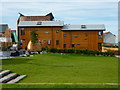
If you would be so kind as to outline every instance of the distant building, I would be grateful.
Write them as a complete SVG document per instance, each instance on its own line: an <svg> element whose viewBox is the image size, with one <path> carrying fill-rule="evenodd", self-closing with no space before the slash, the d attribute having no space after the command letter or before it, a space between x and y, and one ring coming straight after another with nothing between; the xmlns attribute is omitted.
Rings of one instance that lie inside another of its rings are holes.
<svg viewBox="0 0 120 90"><path fill-rule="evenodd" d="M9 28L7 24L0 24L0 42L11 42L12 41L11 38L11 30L10 32Z"/></svg>
<svg viewBox="0 0 120 90"><path fill-rule="evenodd" d="M107 32L103 34L104 36L104 44L109 45L116 45L116 35L115 35L110 32Z"/></svg>

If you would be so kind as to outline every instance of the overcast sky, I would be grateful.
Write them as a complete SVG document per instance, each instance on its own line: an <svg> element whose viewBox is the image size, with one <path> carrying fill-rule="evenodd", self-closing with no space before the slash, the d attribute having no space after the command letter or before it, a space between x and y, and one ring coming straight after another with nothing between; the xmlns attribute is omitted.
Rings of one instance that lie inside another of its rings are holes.
<svg viewBox="0 0 120 90"><path fill-rule="evenodd" d="M40 16L45 15L51 12L52 12L55 18L55 20L60 20L64 21L65 24L105 24L106 30L107 31L109 31L113 33L117 36L118 32L118 0L100 0L102 1L94 0L89 0L89 3L88 0L55 0L57 1L53 0L29 0L31 1L25 0L17 0L19 1L11 0L2 0L0 4L0 12L2 12L2 14L0 14L0 23L7 23L11 29L16 29L16 20L17 20L19 16L18 12L20 12L25 15Z"/></svg>

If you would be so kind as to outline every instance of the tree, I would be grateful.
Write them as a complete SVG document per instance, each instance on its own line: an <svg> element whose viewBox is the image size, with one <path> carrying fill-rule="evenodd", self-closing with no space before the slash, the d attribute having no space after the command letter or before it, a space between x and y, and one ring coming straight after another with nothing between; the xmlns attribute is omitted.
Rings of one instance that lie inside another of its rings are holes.
<svg viewBox="0 0 120 90"><path fill-rule="evenodd" d="M34 44L38 42L38 33L37 35L36 31L32 31L31 34L31 40L32 44Z"/></svg>

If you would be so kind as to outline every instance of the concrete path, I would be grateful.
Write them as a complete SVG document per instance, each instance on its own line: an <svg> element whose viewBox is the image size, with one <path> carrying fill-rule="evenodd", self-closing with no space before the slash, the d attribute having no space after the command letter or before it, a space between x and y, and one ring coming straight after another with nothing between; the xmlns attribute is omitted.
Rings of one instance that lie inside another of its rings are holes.
<svg viewBox="0 0 120 90"><path fill-rule="evenodd" d="M23 84L28 85L120 85L120 83L15 83L18 84L22 84L25 85ZM8 84L8 83L7 82L7 84Z"/></svg>
<svg viewBox="0 0 120 90"><path fill-rule="evenodd" d="M115 57L120 58L120 55L115 55Z"/></svg>
<svg viewBox="0 0 120 90"><path fill-rule="evenodd" d="M0 60L11 58L13 57L0 57Z"/></svg>

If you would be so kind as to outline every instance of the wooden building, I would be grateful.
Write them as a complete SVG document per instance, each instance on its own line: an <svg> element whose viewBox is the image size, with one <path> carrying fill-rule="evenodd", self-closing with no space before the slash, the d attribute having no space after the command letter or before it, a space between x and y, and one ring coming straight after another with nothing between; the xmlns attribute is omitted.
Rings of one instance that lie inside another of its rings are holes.
<svg viewBox="0 0 120 90"><path fill-rule="evenodd" d="M11 42L11 30L9 30L9 28L7 24L0 24L0 42Z"/></svg>
<svg viewBox="0 0 120 90"><path fill-rule="evenodd" d="M8 26L7 24L0 24L0 50L2 50L6 47L12 44L11 41L12 43L11 35L11 31Z"/></svg>
<svg viewBox="0 0 120 90"><path fill-rule="evenodd" d="M22 41L22 46L24 50L27 46L30 40L31 35L30 34L31 31L35 30L38 35L38 38L43 47L53 48L66 49L72 48L79 49L99 50L101 51L102 50L103 36L103 31L105 30L105 26L102 24L95 24L77 25L64 25L64 22L62 21L55 21L51 20L45 21L39 20L41 21L28 20L22 21L21 19L18 24L18 31L19 41Z"/></svg>

